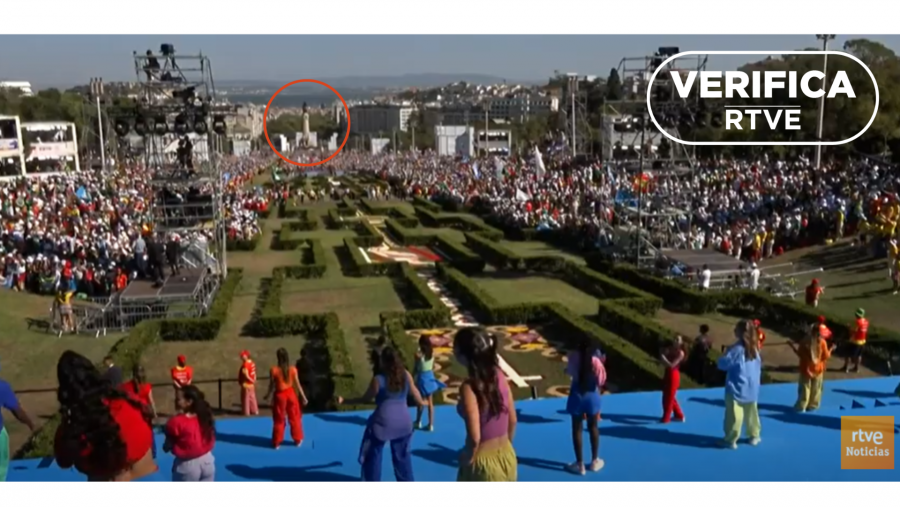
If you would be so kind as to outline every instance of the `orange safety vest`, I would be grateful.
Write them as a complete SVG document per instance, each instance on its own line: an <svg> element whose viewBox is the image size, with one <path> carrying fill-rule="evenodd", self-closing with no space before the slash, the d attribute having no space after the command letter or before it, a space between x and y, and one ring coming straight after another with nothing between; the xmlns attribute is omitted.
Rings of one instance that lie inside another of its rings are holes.
<svg viewBox="0 0 900 507"><path fill-rule="evenodd" d="M761 350L766 340L766 335L764 331L760 330L758 330L758 346Z"/></svg>
<svg viewBox="0 0 900 507"><path fill-rule="evenodd" d="M249 388L255 385L257 378L256 366L254 362L249 359L243 362L238 378L238 382L244 387Z"/></svg>
<svg viewBox="0 0 900 507"><path fill-rule="evenodd" d="M179 387L183 387L191 384L193 374L192 367L188 366L180 367L181 366L176 366L171 369L171 378Z"/></svg>
<svg viewBox="0 0 900 507"><path fill-rule="evenodd" d="M850 339L851 342L857 345L865 345L867 339L868 323L867 319L863 318L856 318L856 326Z"/></svg>

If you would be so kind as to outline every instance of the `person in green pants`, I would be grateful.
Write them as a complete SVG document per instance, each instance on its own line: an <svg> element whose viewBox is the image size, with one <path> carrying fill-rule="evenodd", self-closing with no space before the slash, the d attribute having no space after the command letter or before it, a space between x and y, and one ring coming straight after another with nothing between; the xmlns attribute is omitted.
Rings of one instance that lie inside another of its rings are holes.
<svg viewBox="0 0 900 507"><path fill-rule="evenodd" d="M743 320L736 325L734 332L736 342L726 349L718 361L718 368L726 373L725 394L725 415L724 428L725 436L721 444L727 448L736 449L745 422L750 445L755 446L761 442L761 428L758 407L762 366L757 329L753 321Z"/></svg>
<svg viewBox="0 0 900 507"><path fill-rule="evenodd" d="M33 423L29 416L22 408L11 387L7 382L0 378L0 482L5 482L9 466L10 458L10 450L8 433L4 425L3 415L3 409L9 411L18 420L27 426L33 432L35 428Z"/></svg>

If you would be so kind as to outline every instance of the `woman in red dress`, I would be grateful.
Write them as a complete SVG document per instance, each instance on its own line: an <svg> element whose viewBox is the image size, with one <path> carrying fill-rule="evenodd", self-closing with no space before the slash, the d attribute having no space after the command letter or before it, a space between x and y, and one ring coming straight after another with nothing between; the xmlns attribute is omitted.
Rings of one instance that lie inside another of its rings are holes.
<svg viewBox="0 0 900 507"><path fill-rule="evenodd" d="M141 402L109 384L90 360L72 351L65 351L57 364L58 390L61 421L55 437L55 457L58 465L64 469L74 467L91 481L109 481L126 482L142 478L156 472L158 468L152 455L153 435L150 419Z"/></svg>

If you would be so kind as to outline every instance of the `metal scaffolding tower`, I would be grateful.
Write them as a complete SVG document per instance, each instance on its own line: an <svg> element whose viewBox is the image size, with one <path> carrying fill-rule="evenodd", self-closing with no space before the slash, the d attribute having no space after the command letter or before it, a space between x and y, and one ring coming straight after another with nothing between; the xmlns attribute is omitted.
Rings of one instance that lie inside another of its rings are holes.
<svg viewBox="0 0 900 507"><path fill-rule="evenodd" d="M665 64L651 84L650 78L666 59L679 53L678 48L661 48L651 56L622 58L617 70L623 84L623 100L605 102L601 115L602 155L608 171L616 180L616 191L608 197L614 200L606 205L616 210L617 242L626 256L639 264L655 259L661 250L688 247L691 235L694 203L692 191L696 165L691 147L671 141L651 122L648 112L647 95L649 87L654 116L667 133L680 140L679 129L693 124L699 119L697 102L693 99L683 99L678 96L670 76L672 72L683 73L705 70L707 56L689 56L676 58Z"/></svg>
<svg viewBox="0 0 900 507"><path fill-rule="evenodd" d="M561 130L565 133L567 144L572 156L591 154L593 150L593 131L588 118L587 105L587 92L582 85L584 81L594 79L594 76L580 76L576 73L567 73L563 98L563 103L560 109L560 115Z"/></svg>
<svg viewBox="0 0 900 507"><path fill-rule="evenodd" d="M235 107L217 101L210 59L203 55L178 55L170 44L163 44L158 52L134 53L134 67L137 80L137 93L132 110L117 109L115 130L121 136L132 130L141 137L144 170L151 172L152 196L150 200L149 227L161 242L169 235L177 235L182 241L181 261L189 267L209 269L211 273L224 277L227 272L226 252L227 220L224 198L226 178L219 164L221 155L226 144L226 118L236 115Z"/></svg>

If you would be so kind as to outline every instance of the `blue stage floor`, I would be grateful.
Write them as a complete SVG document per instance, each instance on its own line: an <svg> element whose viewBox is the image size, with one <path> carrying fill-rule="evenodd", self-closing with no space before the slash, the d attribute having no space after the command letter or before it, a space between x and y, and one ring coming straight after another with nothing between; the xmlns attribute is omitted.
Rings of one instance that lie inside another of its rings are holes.
<svg viewBox="0 0 900 507"><path fill-rule="evenodd" d="M722 389L682 391L678 397L688 420L684 423L659 424L660 393L617 394L605 397L601 437L601 457L607 462L604 470L581 477L566 473L561 467L573 460L569 418L563 412L565 399L518 402L519 424L514 444L519 457L519 481L900 481L900 472L894 470L848 471L840 470L840 415L892 415L900 425L900 400L893 393L899 378L886 378L827 382L823 406L817 413L797 414L791 408L797 392L794 384L765 385L761 399L762 443L757 447L742 445L735 451L715 447L722 434ZM267 418L221 420L218 424L218 441L215 451L218 481L354 481L359 479L358 445L368 413L338 413L305 416L304 424L307 440L301 448L286 446L277 451L268 448L272 421ZM435 433L417 432L413 439L414 467L417 481L455 481L457 452L464 439L464 426L452 406L437 408ZM73 481L84 480L77 472L60 470L50 459L12 462L9 474L9 481ZM160 471L148 480L165 481L170 480L171 456L160 454ZM389 451L385 453L385 480L393 480ZM585 455L590 455L585 437Z"/></svg>

